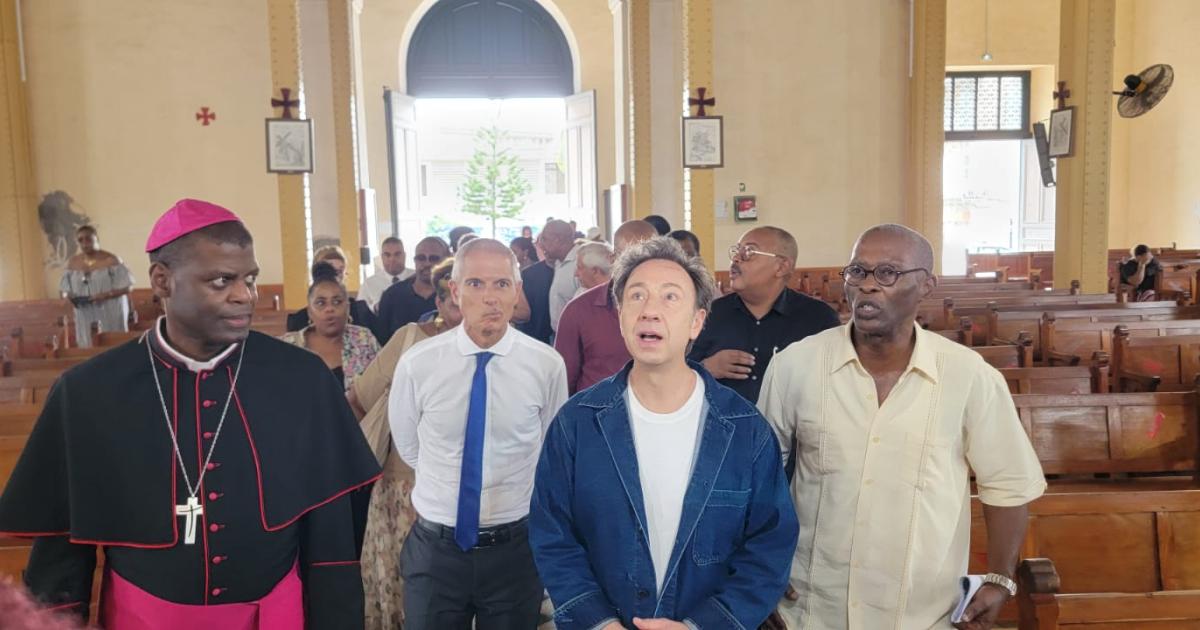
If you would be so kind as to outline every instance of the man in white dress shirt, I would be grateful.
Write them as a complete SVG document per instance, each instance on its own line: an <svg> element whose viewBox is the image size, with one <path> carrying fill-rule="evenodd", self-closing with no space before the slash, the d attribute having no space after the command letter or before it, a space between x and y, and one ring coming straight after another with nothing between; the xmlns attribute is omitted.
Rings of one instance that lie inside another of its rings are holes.
<svg viewBox="0 0 1200 630"><path fill-rule="evenodd" d="M400 560L405 590L405 627L409 630L468 630L473 627L524 630L537 627L542 590L528 542L527 522L535 468L546 429L567 397L565 368L561 357L551 348L508 326L520 291L519 266L511 250L497 240L477 238L459 247L449 288L464 317L455 331L418 343L402 356L396 367L389 402L389 418L396 447L402 459L417 471L411 500L419 518L404 545Z"/></svg>
<svg viewBox="0 0 1200 630"><path fill-rule="evenodd" d="M385 290L392 285L404 280L413 275L414 271L406 268L406 254L403 242L398 238L393 236L385 239L381 246L381 261L383 269L368 277L363 284L358 294L357 298L366 302L372 311L378 311L379 300Z"/></svg>

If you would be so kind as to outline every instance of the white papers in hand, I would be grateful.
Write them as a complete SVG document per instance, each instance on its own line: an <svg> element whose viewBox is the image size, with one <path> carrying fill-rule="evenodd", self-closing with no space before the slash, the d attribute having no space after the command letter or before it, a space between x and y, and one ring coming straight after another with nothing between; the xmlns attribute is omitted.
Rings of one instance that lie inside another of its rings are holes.
<svg viewBox="0 0 1200 630"><path fill-rule="evenodd" d="M953 623L961 622L963 614L976 593L984 583L982 575L969 575L960 578L960 587L958 595L959 599L951 615L950 621Z"/></svg>

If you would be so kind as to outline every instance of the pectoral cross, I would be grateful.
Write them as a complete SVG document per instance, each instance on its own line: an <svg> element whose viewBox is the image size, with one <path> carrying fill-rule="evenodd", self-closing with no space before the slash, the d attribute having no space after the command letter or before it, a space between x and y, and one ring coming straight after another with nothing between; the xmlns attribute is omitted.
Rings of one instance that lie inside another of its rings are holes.
<svg viewBox="0 0 1200 630"><path fill-rule="evenodd" d="M201 506L197 497L193 496L188 498L187 505L176 505L176 515L186 517L184 544L191 545L195 544L196 530L196 524L197 520L203 513L203 507Z"/></svg>

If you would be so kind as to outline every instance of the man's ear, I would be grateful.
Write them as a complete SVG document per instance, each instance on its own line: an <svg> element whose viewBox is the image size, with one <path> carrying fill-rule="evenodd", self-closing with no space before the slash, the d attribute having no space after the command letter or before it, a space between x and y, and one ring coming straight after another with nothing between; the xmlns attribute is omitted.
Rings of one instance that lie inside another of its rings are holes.
<svg viewBox="0 0 1200 630"><path fill-rule="evenodd" d="M150 285L155 296L161 299L165 299L171 297L172 282L172 272L166 265L160 262L157 262L152 264L149 270Z"/></svg>
<svg viewBox="0 0 1200 630"><path fill-rule="evenodd" d="M922 285L922 290L921 295L922 299L928 298L936 288L938 283L937 277L931 273L927 273Z"/></svg>
<svg viewBox="0 0 1200 630"><path fill-rule="evenodd" d="M795 269L795 261L789 258L781 256L777 258L778 267L776 273L777 277L786 277L793 273Z"/></svg>
<svg viewBox="0 0 1200 630"><path fill-rule="evenodd" d="M690 333L690 340L695 341L703 329L708 314L705 309L700 309L695 312Z"/></svg>

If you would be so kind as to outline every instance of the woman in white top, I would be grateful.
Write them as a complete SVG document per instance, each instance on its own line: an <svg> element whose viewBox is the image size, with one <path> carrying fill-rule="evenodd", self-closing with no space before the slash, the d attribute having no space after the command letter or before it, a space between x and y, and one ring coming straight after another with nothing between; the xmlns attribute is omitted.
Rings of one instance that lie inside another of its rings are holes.
<svg viewBox="0 0 1200 630"><path fill-rule="evenodd" d="M98 322L102 332L128 332L129 302L127 296L131 289L133 279L128 269L116 255L100 249L97 230L92 225L83 225L76 230L76 238L81 251L69 259L59 285L61 296L71 302L74 308L76 344L80 347L87 348L92 346L91 327L94 322Z"/></svg>

